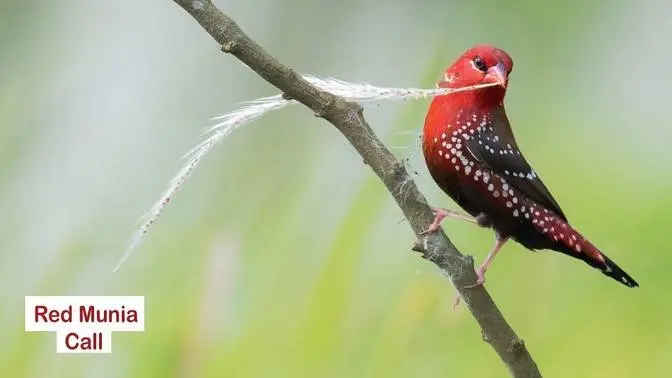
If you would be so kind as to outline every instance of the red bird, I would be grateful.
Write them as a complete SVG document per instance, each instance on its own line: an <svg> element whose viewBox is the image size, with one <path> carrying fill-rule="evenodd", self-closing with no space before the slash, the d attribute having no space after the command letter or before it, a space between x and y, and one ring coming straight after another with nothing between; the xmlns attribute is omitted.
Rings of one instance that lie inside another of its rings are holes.
<svg viewBox="0 0 672 378"><path fill-rule="evenodd" d="M494 228L497 241L477 272L477 285L485 282L485 273L497 253L507 240L512 239L531 250L550 249L580 259L610 277L629 287L637 287L638 283L571 226L557 202L519 150L505 112L503 103L513 63L509 55L501 49L485 45L478 45L465 52L445 72L437 86L445 88L456 88L491 83L495 85L475 90L458 92L433 98L427 114L423 132L423 153L430 173L437 184L461 207L472 217L444 209L434 209L437 218L426 232L437 230L442 219L448 216L469 220L481 226Z"/></svg>

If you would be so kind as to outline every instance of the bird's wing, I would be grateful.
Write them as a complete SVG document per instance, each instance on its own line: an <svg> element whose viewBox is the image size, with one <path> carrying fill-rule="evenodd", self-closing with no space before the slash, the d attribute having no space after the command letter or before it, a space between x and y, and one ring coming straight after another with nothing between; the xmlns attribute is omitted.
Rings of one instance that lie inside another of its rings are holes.
<svg viewBox="0 0 672 378"><path fill-rule="evenodd" d="M476 160L506 179L508 183L536 202L559 215L566 221L566 218L560 207L549 191L521 153L516 143L507 121L499 125L487 125L479 132L470 136L466 143L466 147Z"/></svg>

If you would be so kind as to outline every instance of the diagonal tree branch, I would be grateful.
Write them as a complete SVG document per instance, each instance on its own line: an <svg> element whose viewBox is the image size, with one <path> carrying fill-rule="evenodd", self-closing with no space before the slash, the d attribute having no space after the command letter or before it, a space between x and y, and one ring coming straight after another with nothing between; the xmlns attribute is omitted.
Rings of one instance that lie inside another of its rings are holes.
<svg viewBox="0 0 672 378"><path fill-rule="evenodd" d="M483 339L491 345L514 377L541 377L539 370L523 342L508 324L488 293L482 286L466 288L476 282L472 257L462 255L441 230L427 235L420 235L433 221L434 215L404 167L379 140L363 117L362 107L356 103L346 101L339 97L318 89L302 78L298 73L284 65L264 50L244 33L233 20L223 13L209 0L173 0L190 14L221 46L222 51L233 55L270 83L283 92L284 96L297 100L336 127L348 140L385 185L398 204L419 240L413 248L444 271L450 278L465 303L481 327Z"/></svg>

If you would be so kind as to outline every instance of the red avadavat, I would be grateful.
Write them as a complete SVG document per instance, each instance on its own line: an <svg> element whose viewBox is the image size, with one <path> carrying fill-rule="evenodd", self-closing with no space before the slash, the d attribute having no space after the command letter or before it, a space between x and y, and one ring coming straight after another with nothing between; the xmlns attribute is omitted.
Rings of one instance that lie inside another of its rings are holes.
<svg viewBox="0 0 672 378"><path fill-rule="evenodd" d="M491 46L479 45L467 50L444 74L438 85L447 88L457 88L493 82L498 85L470 91L460 92L434 98L427 113L423 133L423 151L428 168L434 180L457 204L469 213L471 217L443 209L436 209L436 219L427 232L437 229L442 219L449 216L470 220L484 227L494 228L497 242L477 272L479 285L485 281L485 271L506 240L513 239L530 250L549 249L580 259L610 277L630 287L638 286L637 282L620 268L570 225L565 215L538 175L524 158L516 142L504 109L503 103L513 63L509 55L502 50Z"/></svg>

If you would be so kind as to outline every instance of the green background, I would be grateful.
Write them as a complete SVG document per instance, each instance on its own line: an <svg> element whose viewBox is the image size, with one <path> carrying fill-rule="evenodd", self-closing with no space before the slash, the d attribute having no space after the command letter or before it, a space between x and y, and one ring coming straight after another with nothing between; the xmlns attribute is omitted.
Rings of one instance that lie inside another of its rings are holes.
<svg viewBox="0 0 672 378"><path fill-rule="evenodd" d="M452 311L454 289L437 268L409 251L415 237L384 187L334 128L298 105L269 115L233 133L204 160L139 248L118 273L111 273L139 217L153 203L180 165L179 157L200 141L199 132L214 122L207 119L234 109L237 103L278 92L230 56L220 53L215 42L181 9L170 1L104 1L0 2L0 377L502 377L507 373L464 306ZM475 43L493 43L509 52L515 63L506 103L518 143L576 227L642 284L632 291L579 262L556 253L533 253L508 243L488 273L488 289L547 377L669 377L672 348L670 250L672 165L670 116L672 4L662 1L568 1L554 4L531 1L361 1L233 0L215 2L255 40L297 71L384 86L429 88L458 54ZM115 333L111 355L56 355L54 334L23 332L24 295L145 295L146 333ZM370 124L399 158L409 158L418 184L434 205L456 207L431 181L417 146L428 100L379 105L365 111ZM480 261L492 245L492 232L454 221L443 223L454 244Z"/></svg>

